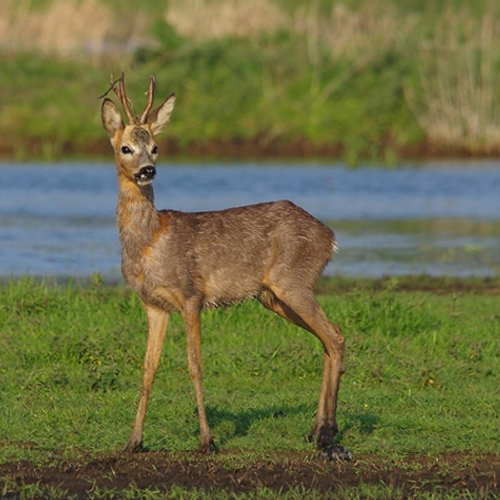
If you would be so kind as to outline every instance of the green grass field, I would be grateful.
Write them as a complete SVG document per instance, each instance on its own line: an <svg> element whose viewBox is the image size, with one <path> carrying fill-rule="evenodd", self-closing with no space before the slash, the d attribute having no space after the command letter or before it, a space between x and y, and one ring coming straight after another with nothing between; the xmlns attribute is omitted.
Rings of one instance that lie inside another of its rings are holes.
<svg viewBox="0 0 500 500"><path fill-rule="evenodd" d="M328 317L342 326L347 340L346 373L342 381L339 403L340 442L362 462L376 456L380 467L390 468L416 454L422 461L457 454L466 459L486 455L498 457L500 448L500 312L498 295L485 290L459 293L440 293L399 290L397 281L389 279L383 287L350 286L348 291L319 296ZM138 400L147 327L139 299L124 288L103 286L97 278L89 287L46 285L26 279L0 285L0 464L28 463L39 468L55 462L78 463L115 454L128 438ZM315 453L305 439L314 420L322 367L322 353L318 340L253 302L203 313L204 385L208 416L221 453L212 458L217 466L236 467L239 461L265 461L278 452L307 463ZM174 316L169 327L165 348L146 419L145 444L152 453L168 452L193 462L202 460L191 453L198 445L196 406L187 368L185 337L180 316ZM0 476L0 496L10 494L15 498L38 498L43 486L10 481ZM397 491L379 484L368 487L366 496L344 496L338 498L397 498ZM262 489L237 498L276 498ZM186 488L170 490L173 498L193 498ZM119 491L128 498L140 497L132 486ZM313 486L307 490L311 498L323 497ZM100 488L92 498L105 498L108 493ZM299 489L282 497L301 498ZM234 498L220 490L220 498Z"/></svg>

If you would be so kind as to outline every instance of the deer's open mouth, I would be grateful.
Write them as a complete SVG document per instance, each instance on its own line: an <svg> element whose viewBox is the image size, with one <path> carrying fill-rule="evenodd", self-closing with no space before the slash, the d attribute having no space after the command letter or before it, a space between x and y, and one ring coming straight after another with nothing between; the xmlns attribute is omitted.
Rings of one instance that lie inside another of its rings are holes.
<svg viewBox="0 0 500 500"><path fill-rule="evenodd" d="M142 186L150 184L153 180L156 174L156 170L154 166L148 166L141 168L137 174L135 174L135 178L138 185Z"/></svg>

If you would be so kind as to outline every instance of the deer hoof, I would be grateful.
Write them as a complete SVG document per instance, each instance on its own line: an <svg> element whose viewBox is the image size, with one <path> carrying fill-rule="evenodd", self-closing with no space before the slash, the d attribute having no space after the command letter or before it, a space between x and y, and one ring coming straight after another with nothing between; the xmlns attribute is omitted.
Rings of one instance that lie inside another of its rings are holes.
<svg viewBox="0 0 500 500"><path fill-rule="evenodd" d="M200 444L200 446L198 452L202 454L207 454L212 452L216 452L219 450L218 449L213 439L211 439L208 443L204 443Z"/></svg>
<svg viewBox="0 0 500 500"><path fill-rule="evenodd" d="M323 447L321 453L322 457L328 460L333 461L352 461L353 459L351 452L347 450L347 449L340 445L332 445L327 446Z"/></svg>
<svg viewBox="0 0 500 500"><path fill-rule="evenodd" d="M138 441L128 441L127 443L121 450L122 453L131 453L129 454L140 452L145 450L144 445L143 447L142 441L136 442Z"/></svg>

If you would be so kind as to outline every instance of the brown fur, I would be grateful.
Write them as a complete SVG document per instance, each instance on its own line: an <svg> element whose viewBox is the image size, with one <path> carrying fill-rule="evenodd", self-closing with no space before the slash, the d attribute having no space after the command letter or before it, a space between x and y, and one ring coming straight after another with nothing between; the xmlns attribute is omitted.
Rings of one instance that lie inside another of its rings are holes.
<svg viewBox="0 0 500 500"><path fill-rule="evenodd" d="M122 245L122 270L125 279L141 298L148 318L148 335L142 390L134 428L124 450L131 452L140 449L147 404L160 357L170 313L176 311L182 314L186 327L189 371L194 384L200 425L200 450L208 451L214 442L206 416L202 394L200 313L203 308L230 304L255 297L267 308L316 335L325 347L323 379L316 420L311 435L322 449L330 448L337 429L335 417L340 376L343 371L344 340L339 327L329 321L314 297L314 285L336 248L334 233L326 226L290 201L271 202L213 212L189 213L155 210L151 180L140 178L140 173L155 166L157 156L153 136L168 122L175 98L171 96L150 114L143 112L141 119L133 118L130 109L126 113L131 123L125 127L118 110L109 98L102 103L102 121L114 147L118 181L117 221ZM122 75L119 95L123 106L128 106ZM152 79L149 96L147 111L151 108L154 83Z"/></svg>

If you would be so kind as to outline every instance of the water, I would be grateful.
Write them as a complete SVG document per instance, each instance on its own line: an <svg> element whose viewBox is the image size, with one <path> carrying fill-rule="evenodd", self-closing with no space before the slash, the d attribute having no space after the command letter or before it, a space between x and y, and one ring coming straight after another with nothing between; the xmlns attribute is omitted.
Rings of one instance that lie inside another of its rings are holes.
<svg viewBox="0 0 500 500"><path fill-rule="evenodd" d="M396 170L369 168L349 169L340 164L319 165L301 164L255 164L215 165L179 164L159 165L155 186L156 207L193 211L218 209L284 198L290 199L333 227L339 240L340 253L327 269L328 274L351 276L371 276L425 273L433 275L491 276L500 274L500 163L483 162L479 163L430 163L417 168L409 166ZM104 163L30 164L0 164L0 277L25 275L66 277L88 276L96 272L112 280L120 279L120 249L115 225L116 177L112 161Z"/></svg>

